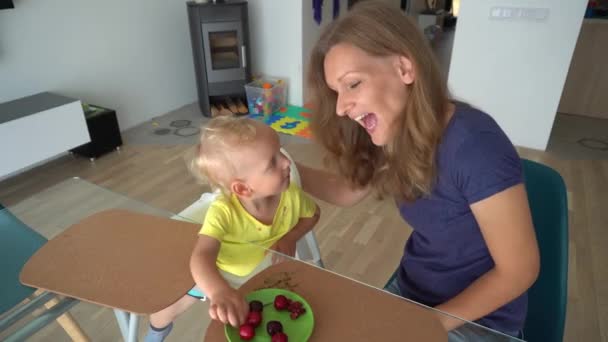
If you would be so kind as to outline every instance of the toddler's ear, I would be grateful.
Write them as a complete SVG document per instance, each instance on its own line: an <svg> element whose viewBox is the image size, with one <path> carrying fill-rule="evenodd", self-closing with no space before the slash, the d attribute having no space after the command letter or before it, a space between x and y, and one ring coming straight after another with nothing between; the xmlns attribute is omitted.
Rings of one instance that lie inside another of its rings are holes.
<svg viewBox="0 0 608 342"><path fill-rule="evenodd" d="M243 197L249 197L253 194L251 190L247 184L241 181L236 180L231 183L231 192L238 196Z"/></svg>

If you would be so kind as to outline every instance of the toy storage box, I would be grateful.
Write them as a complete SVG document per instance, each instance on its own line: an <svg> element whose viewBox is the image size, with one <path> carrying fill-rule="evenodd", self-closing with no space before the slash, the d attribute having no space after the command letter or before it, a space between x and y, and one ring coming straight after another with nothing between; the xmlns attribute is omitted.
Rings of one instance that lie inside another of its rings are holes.
<svg viewBox="0 0 608 342"><path fill-rule="evenodd" d="M282 79L260 78L246 85L245 86L248 108L250 114L258 114L269 115L273 113L279 112L280 108L287 105L286 101L287 95L286 83Z"/></svg>

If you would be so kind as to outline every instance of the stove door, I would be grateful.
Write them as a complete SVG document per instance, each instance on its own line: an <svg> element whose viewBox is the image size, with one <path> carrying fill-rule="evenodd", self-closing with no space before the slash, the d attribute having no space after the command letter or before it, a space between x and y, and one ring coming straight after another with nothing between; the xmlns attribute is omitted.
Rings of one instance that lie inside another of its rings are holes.
<svg viewBox="0 0 608 342"><path fill-rule="evenodd" d="M228 22L202 23L203 42L208 83L246 80L246 48L243 42L243 34L242 25L240 21Z"/></svg>

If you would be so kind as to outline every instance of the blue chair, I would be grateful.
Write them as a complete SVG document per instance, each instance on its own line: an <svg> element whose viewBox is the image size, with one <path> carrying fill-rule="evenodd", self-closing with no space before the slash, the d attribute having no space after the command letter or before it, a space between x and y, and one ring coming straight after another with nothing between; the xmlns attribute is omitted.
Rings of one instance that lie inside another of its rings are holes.
<svg viewBox="0 0 608 342"><path fill-rule="evenodd" d="M23 341L59 317L63 326L73 339L84 341L88 340L76 323L66 312L79 301L69 298L61 300L54 299L55 295L47 292L40 294L26 303L23 302L37 290L23 285L19 282L19 274L23 266L36 251L47 242L46 238L31 229L0 204L0 318L0 332L7 330L15 323L28 315L43 305L49 308L7 337L5 341Z"/></svg>
<svg viewBox="0 0 608 342"><path fill-rule="evenodd" d="M541 266L538 279L529 290L528 312L524 329L524 336L527 341L562 341L564 332L567 302L568 248L568 210L566 186L560 174L551 168L539 163L522 159L527 193L540 252Z"/></svg>
<svg viewBox="0 0 608 342"><path fill-rule="evenodd" d="M541 341L562 342L565 324L567 298L568 248L568 216L567 193L564 182L560 174L551 168L542 164L528 160L522 159L526 190L540 252L541 266L538 278L528 292L528 311L523 333L526 341ZM397 275L395 271L385 286L389 285Z"/></svg>

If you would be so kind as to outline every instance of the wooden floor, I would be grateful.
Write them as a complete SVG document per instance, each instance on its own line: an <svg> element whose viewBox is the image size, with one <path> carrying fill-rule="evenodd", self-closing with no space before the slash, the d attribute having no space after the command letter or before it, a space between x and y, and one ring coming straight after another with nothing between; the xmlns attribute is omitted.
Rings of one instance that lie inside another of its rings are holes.
<svg viewBox="0 0 608 342"><path fill-rule="evenodd" d="M520 149L520 154L524 157L544 163L558 170L565 179L569 191L570 207L570 250L568 311L565 341L608 341L608 226L608 161L569 161L559 160L546 153ZM10 206L66 178L78 176L112 190L162 209L177 212L189 205L206 189L194 181L187 171L183 160L185 152L191 147L183 145L169 146L139 145L123 147L122 151L109 154L92 163L85 159L66 156L4 181L0 182L0 203ZM401 255L403 246L411 230L400 218L395 207L389 200L379 201L369 198L355 207L343 209L321 203L322 219L315 229L326 267L337 272L376 286L382 286L393 271ZM112 311L82 302L71 311L93 341L120 341L120 335ZM186 341L199 340L207 319L206 305L202 302L180 319L168 341ZM294 158L310 165L320 165L321 153L311 144L286 146ZM57 324L52 324L38 333L32 341L67 341L67 336ZM141 323L140 330L145 330L145 319Z"/></svg>

